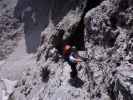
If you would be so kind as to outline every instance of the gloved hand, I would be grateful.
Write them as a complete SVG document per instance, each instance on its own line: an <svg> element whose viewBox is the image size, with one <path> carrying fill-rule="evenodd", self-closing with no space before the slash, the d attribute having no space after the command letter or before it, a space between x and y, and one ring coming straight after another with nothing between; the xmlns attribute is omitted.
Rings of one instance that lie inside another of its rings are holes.
<svg viewBox="0 0 133 100"><path fill-rule="evenodd" d="M83 61L84 60L78 59L77 58L76 62L79 63Z"/></svg>

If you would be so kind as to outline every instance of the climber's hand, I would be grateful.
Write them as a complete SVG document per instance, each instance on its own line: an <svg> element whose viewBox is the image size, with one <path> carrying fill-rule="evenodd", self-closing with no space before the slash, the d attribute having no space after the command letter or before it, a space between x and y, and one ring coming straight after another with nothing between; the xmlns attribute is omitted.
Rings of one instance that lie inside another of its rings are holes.
<svg viewBox="0 0 133 100"><path fill-rule="evenodd" d="M79 63L84 61L83 60L79 59L75 60Z"/></svg>

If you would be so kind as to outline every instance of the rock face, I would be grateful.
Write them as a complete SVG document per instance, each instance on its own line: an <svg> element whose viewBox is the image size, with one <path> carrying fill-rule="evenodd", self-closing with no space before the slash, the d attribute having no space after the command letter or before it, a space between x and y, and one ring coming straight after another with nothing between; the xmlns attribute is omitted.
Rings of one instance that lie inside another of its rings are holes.
<svg viewBox="0 0 133 100"><path fill-rule="evenodd" d="M13 15L14 8L17 1L15 0L9 1L11 0L1 0L0 3L0 60L2 60L8 57L9 54L13 52L13 48L17 45L16 41L18 41L18 40L21 35L20 32L21 34L21 30L20 26L21 24L19 22Z"/></svg>
<svg viewBox="0 0 133 100"><path fill-rule="evenodd" d="M24 30L27 47L27 50L29 53L37 51L37 60L38 67L32 69L32 70L25 72L25 74L16 87L16 91L10 96L15 100L19 100L20 95L24 99L31 100L133 100L133 89L132 83L133 77L132 72L133 68L133 0L67 0L69 1L61 0L37 0L39 1L31 0L20 0L16 6L16 9L14 13L16 17L20 19L24 24ZM87 61L85 61L77 65L78 78L71 79L70 75L71 69L70 65L63 59L62 53L63 45L68 44L76 46L77 50L84 51L83 54L87 57Z"/></svg>
<svg viewBox="0 0 133 100"><path fill-rule="evenodd" d="M109 95L111 100L132 100L133 98L132 92L131 86L132 88L132 83L130 80L132 79L131 66L133 66L131 62L130 61L132 58L132 43L130 42L132 39L132 27L131 16L133 16L131 12L132 12L132 4L130 0L128 1L120 0L116 2L110 1L105 1L97 8L95 8L86 14L85 19L85 30L87 37L88 51L92 54L91 56L93 60L90 61L90 65L91 69L93 72L93 78L95 85L90 88L95 92L93 94L95 99L96 92L97 90L94 89L98 89L99 92L98 92L101 96L99 97L103 97L102 96L104 92L106 95Z"/></svg>

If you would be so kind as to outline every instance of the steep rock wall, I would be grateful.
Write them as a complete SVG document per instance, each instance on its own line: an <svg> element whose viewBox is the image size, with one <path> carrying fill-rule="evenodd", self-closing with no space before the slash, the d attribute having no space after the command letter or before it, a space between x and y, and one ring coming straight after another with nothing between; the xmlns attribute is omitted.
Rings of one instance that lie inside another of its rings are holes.
<svg viewBox="0 0 133 100"><path fill-rule="evenodd" d="M24 77L17 86L16 92L12 96L12 98L16 96L17 98L17 93L19 93L29 100L59 100L57 99L66 100L132 100L133 97L132 92L132 58L132 49L133 45L132 41L133 35L132 28L132 15L132 0L106 0L102 2L101 0L95 2L92 0L87 0L83 2L79 1L80 5L76 5L76 9L71 9L57 22L58 18L54 23L51 16L52 14L50 11L50 17L51 17L47 26L43 32L41 37L41 45L38 51L37 58L38 67L30 71L26 72ZM71 79L70 74L71 69L69 65L63 60L62 53L62 46L67 43L71 43L69 44L74 45L80 50L86 50L85 54L88 58L88 60L82 63L77 66L78 74L78 79ZM83 37L82 41L78 38ZM76 37L78 35L79 37Z"/></svg>
<svg viewBox="0 0 133 100"><path fill-rule="evenodd" d="M0 3L0 60L6 59L9 55L10 54L13 52L15 47L16 47L17 43L17 42L21 36L22 30L21 23L14 17L14 13L13 13L15 9L16 3L17 5L17 0L11 0L13 1L7 0L1 0Z"/></svg>

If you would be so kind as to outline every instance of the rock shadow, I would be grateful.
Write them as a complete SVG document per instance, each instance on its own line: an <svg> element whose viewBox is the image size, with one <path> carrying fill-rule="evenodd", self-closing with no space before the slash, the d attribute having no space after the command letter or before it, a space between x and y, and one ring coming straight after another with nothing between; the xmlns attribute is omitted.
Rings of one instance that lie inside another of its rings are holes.
<svg viewBox="0 0 133 100"><path fill-rule="evenodd" d="M28 53L35 53L37 50L39 46L40 45L41 33L47 26L49 22L49 11L50 7L46 6L50 4L50 0L49 2L48 0L44 2L43 0L18 0L18 2L15 8L14 15L19 19L24 23L24 30L25 38L26 48Z"/></svg>
<svg viewBox="0 0 133 100"><path fill-rule="evenodd" d="M52 1L51 10L51 18L53 22L55 25L59 23L60 21L61 20L62 20L64 16L66 16L67 13L71 10L77 9L76 8L77 6L81 4L80 0L54 0Z"/></svg>
<svg viewBox="0 0 133 100"><path fill-rule="evenodd" d="M79 77L74 77L76 78L71 78L69 81L70 85L76 88L81 88L82 87L84 83Z"/></svg>
<svg viewBox="0 0 133 100"><path fill-rule="evenodd" d="M48 82L49 78L50 70L47 69L49 68L42 68L40 76L41 76L43 82L46 82L44 83Z"/></svg>

